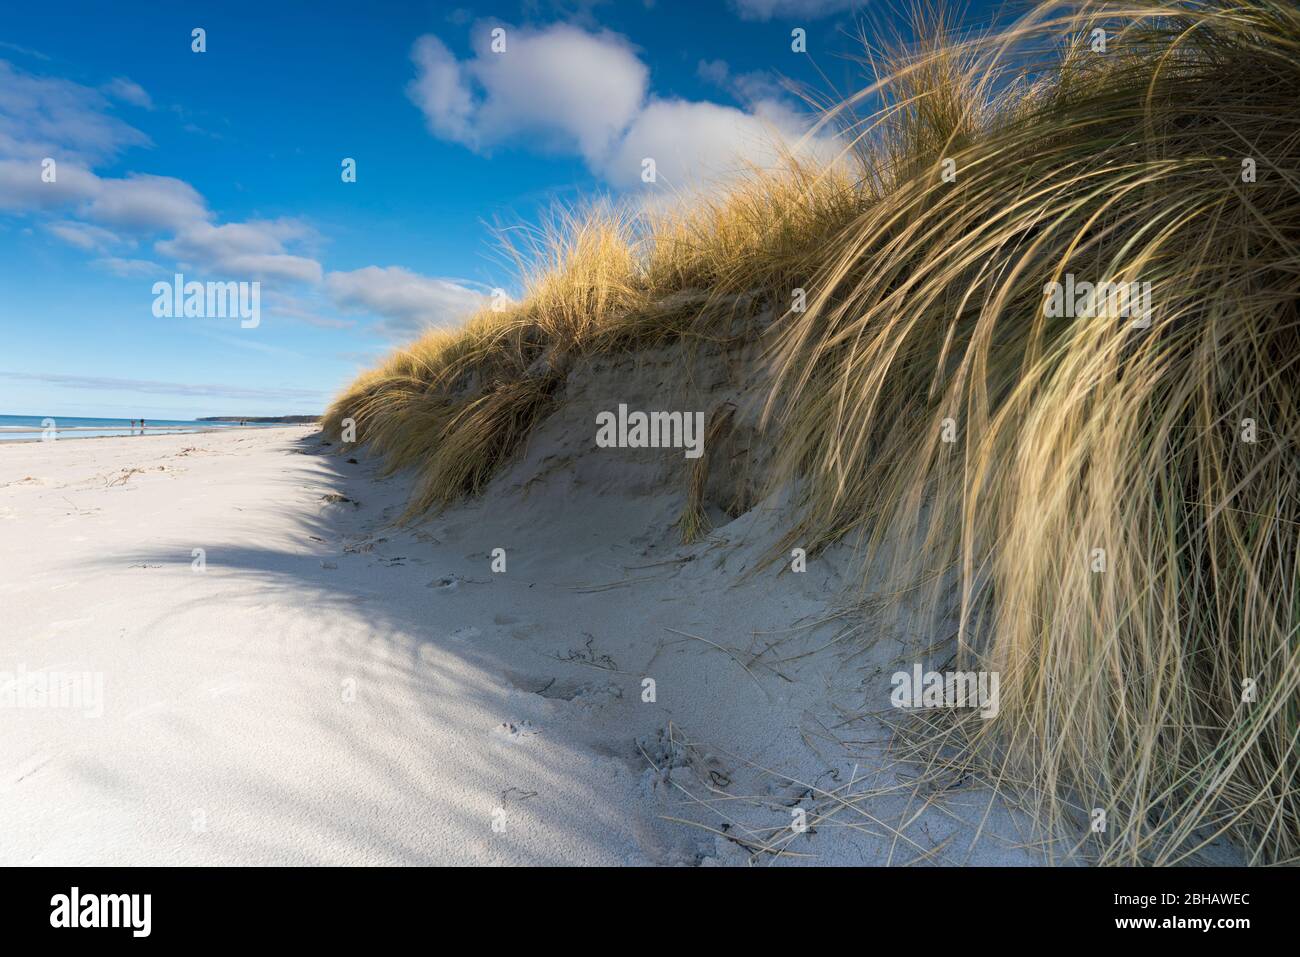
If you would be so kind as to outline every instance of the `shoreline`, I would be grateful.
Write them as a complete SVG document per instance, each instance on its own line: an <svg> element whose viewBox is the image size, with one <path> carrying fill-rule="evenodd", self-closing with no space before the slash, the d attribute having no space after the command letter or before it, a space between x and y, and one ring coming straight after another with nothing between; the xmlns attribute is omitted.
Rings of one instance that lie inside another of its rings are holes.
<svg viewBox="0 0 1300 957"><path fill-rule="evenodd" d="M280 424L213 426L199 428L159 427L147 426L144 431L130 434L120 434L128 430L115 427L84 426L55 429L61 435L48 442L57 442L63 433L105 432L113 434L95 435L80 434L68 437L78 439L133 438L206 434L254 430L260 431L279 428L307 428L312 426L301 424ZM23 445L48 441L40 438L5 438L5 433L16 434L38 432L42 430L22 427L0 426L0 448L10 445Z"/></svg>

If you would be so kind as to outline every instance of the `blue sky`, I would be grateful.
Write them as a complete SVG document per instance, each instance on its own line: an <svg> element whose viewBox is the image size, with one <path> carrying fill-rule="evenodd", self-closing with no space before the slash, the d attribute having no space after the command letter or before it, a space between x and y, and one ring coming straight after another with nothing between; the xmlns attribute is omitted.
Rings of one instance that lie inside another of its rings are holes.
<svg viewBox="0 0 1300 957"><path fill-rule="evenodd" d="M0 413L164 418L316 412L357 372L426 326L456 324L494 287L517 292L510 270L496 253L490 224L532 223L553 203L720 181L743 158L762 163L774 137L796 140L806 128L806 113L781 80L848 92L861 84L861 67L851 61L863 6L847 0L752 0L580 3L224 2L5 4L0 24ZM154 317L152 286L179 271L189 279L261 282L262 322L246 330L235 319ZM659 186L640 183L640 159L656 157ZM809 56L791 52L791 28L806 29ZM344 157L357 161L356 183L340 178ZM195 27L206 30L206 53L191 50ZM45 158L55 159L56 182L41 181ZM505 51L490 48L495 28L504 29Z"/></svg>

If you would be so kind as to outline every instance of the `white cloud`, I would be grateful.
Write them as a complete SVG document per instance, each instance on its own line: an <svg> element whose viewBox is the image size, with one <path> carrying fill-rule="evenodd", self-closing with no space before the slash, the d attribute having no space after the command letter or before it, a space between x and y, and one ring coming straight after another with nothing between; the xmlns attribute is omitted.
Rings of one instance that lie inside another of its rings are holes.
<svg viewBox="0 0 1300 957"><path fill-rule="evenodd" d="M286 292L272 288L263 291L263 309L277 316L284 316L317 328L338 330L356 326L356 321L321 314L323 302L317 292L319 287L313 287L307 296Z"/></svg>
<svg viewBox="0 0 1300 957"><path fill-rule="evenodd" d="M189 269L241 278L319 284L324 270L301 246L313 244L316 234L300 223L288 219L217 224L202 194L189 183L173 177L130 173L123 177L100 177L91 168L130 146L149 144L148 138L110 115L112 106L105 93L138 106L152 106L147 92L125 77L115 78L98 90L65 80L26 74L0 59L0 210L73 213L77 219L63 219L45 226L52 235L84 251L101 254L95 265L119 275L141 275L145 269L164 270L147 259L127 259L105 254L134 243L129 234L161 236L153 248ZM47 156L55 160L55 182L45 182L42 161Z"/></svg>
<svg viewBox="0 0 1300 957"><path fill-rule="evenodd" d="M581 155L589 169L621 189L640 185L643 159L654 158L660 182L674 189L687 189L735 174L751 165L775 166L783 148L792 148L804 138L810 121L788 101L774 79L762 73L732 75L725 61L701 62L700 74L727 89L745 104L746 110L720 104L649 97L649 71L626 38L607 32L589 32L565 23L538 30L506 28L506 51L497 54L490 50L490 25L476 25L476 54L460 62L436 36L421 36L411 53L418 73L407 90L434 135L480 150L508 140ZM818 138L801 147L824 157L833 154L828 141Z"/></svg>
<svg viewBox="0 0 1300 957"><path fill-rule="evenodd" d="M123 241L119 236L110 230L87 223L65 220L51 223L45 227L49 232L70 245L88 252L101 252L122 245Z"/></svg>
<svg viewBox="0 0 1300 957"><path fill-rule="evenodd" d="M648 88L649 72L625 39L609 32L593 34L562 24L537 32L511 30L507 52L499 55L482 49L470 67L473 76L488 91L477 117L480 130L493 137L539 135L556 137L556 146L567 146L566 140L576 143L579 153L590 160L604 156L638 111Z"/></svg>
<svg viewBox="0 0 1300 957"><path fill-rule="evenodd" d="M732 72L727 61L718 60L700 60L696 70L700 78L728 92L747 106L767 100L781 100L789 98L789 91L775 75L764 71L754 71L737 74Z"/></svg>
<svg viewBox="0 0 1300 957"><path fill-rule="evenodd" d="M32 75L15 67L7 61L0 59L0 158L37 159L47 156L87 164L112 158L128 147L150 144L146 135L111 114L109 101L101 92L71 81Z"/></svg>
<svg viewBox="0 0 1300 957"><path fill-rule="evenodd" d="M103 91L110 96L128 103L147 109L153 109L152 100L148 93L138 84L126 77L116 77L103 86Z"/></svg>
<svg viewBox="0 0 1300 957"><path fill-rule="evenodd" d="M255 221L228 223L216 226L206 222L199 222L183 228L171 239L159 241L155 246L158 252L176 259L189 268L236 277L316 283L322 279L322 268L317 260L290 250L289 245L313 242L316 234L300 222L282 219L273 221Z"/></svg>
<svg viewBox="0 0 1300 957"><path fill-rule="evenodd" d="M426 277L397 266L386 267L370 266L353 271L329 273L325 279L326 291L340 308L376 314L384 319L377 328L382 334L395 339L407 339L430 328L457 326L489 301L486 295L454 280Z"/></svg>
<svg viewBox="0 0 1300 957"><path fill-rule="evenodd" d="M441 138L474 146L477 139L472 123L474 108L473 97L460 64L442 42L435 36L428 35L418 38L412 50L411 57L417 68L417 77L407 86L408 95L424 113L430 131Z"/></svg>
<svg viewBox="0 0 1300 957"><path fill-rule="evenodd" d="M752 167L775 167L780 161L782 147L795 149L805 132L795 115L772 103L760 104L756 114L713 103L676 100L654 100L639 115L619 147L599 171L613 185L624 188L640 185L643 159L654 159L658 181L673 190L729 178ZM825 156L830 152L822 141L811 141L795 152L814 150Z"/></svg>
<svg viewBox="0 0 1300 957"><path fill-rule="evenodd" d="M90 170L71 162L60 163L56 160L54 182L47 182L42 178L43 168L40 159L0 159L0 209L23 211L59 209L95 196L100 188L100 179Z"/></svg>
<svg viewBox="0 0 1300 957"><path fill-rule="evenodd" d="M74 207L78 215L106 226L138 232L172 231L209 219L211 215L201 194L185 181L169 177L129 173L125 178L102 178L90 170L75 163L55 161L53 183L44 180L41 161L33 159L0 159L0 209L19 211L49 211Z"/></svg>
<svg viewBox="0 0 1300 957"><path fill-rule="evenodd" d="M91 265L105 270L123 278L129 278L150 277L156 279L163 278L168 271L164 266L150 260L121 258L109 256L99 258L91 261Z"/></svg>
<svg viewBox="0 0 1300 957"><path fill-rule="evenodd" d="M858 0L732 0L733 5L742 19L766 21L775 17L780 18L802 17L813 19L844 11L859 5Z"/></svg>
<svg viewBox="0 0 1300 957"><path fill-rule="evenodd" d="M99 179L92 198L82 211L83 215L107 225L144 232L181 229L210 217L204 198L190 184L175 178L151 175L131 174L121 179Z"/></svg>
<svg viewBox="0 0 1300 957"><path fill-rule="evenodd" d="M411 54L418 71L407 92L422 110L433 134L479 149L509 140L540 137L546 148L574 150L592 163L601 160L638 112L646 94L649 73L626 39L610 32L590 33L564 23L540 30L506 27L506 52L491 52L489 27L480 24L475 57L461 64L435 36L420 37Z"/></svg>
<svg viewBox="0 0 1300 957"><path fill-rule="evenodd" d="M697 66L697 73L702 79L721 87L726 85L730 75L730 68L726 61L719 59L713 60L700 60Z"/></svg>
<svg viewBox="0 0 1300 957"><path fill-rule="evenodd" d="M47 55L39 51L6 41L0 41L0 49L7 49L38 60L45 61L52 59Z"/></svg>

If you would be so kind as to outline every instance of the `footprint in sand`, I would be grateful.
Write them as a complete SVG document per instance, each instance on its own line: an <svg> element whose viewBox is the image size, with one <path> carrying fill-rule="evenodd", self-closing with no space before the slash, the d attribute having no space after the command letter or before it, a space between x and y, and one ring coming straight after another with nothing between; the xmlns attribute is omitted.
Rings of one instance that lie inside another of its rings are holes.
<svg viewBox="0 0 1300 957"><path fill-rule="evenodd" d="M497 725L496 732L512 740L520 740L538 735L542 731L529 720L507 721Z"/></svg>
<svg viewBox="0 0 1300 957"><path fill-rule="evenodd" d="M622 698L622 689L612 682L586 682L549 676L540 676L507 670L504 676L511 685L520 691L538 695L547 699L572 703L586 712L602 707Z"/></svg>
<svg viewBox="0 0 1300 957"><path fill-rule="evenodd" d="M635 750L653 766L656 781L667 784L677 772L689 772L704 784L718 788L727 788L732 782L735 776L725 761L701 742L692 743L667 729L660 728L654 737L642 736L635 739Z"/></svg>

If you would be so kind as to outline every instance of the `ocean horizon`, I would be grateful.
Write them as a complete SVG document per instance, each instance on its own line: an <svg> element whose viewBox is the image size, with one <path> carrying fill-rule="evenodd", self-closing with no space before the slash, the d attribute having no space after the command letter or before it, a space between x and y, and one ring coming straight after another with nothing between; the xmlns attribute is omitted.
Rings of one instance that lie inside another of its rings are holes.
<svg viewBox="0 0 1300 957"><path fill-rule="evenodd" d="M125 436L145 434L177 434L238 425L238 419L218 421L159 419L144 419L146 428L143 433L137 423L141 420L111 417L0 415L0 441L26 441L43 438L50 421L58 438L80 438ZM276 423L249 423L249 425L273 425Z"/></svg>

